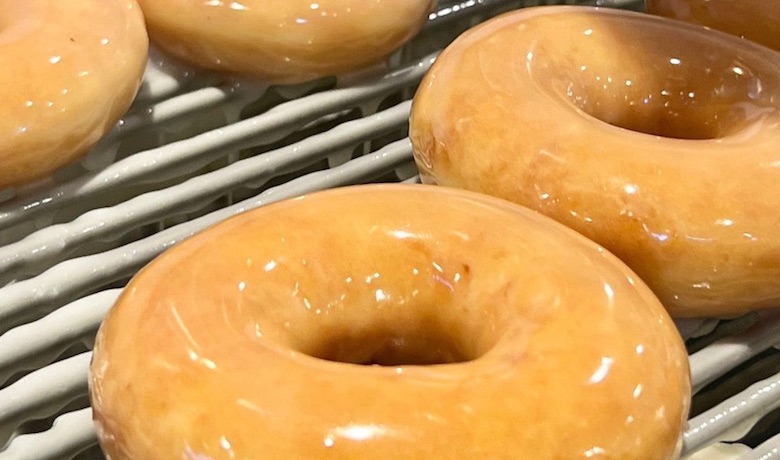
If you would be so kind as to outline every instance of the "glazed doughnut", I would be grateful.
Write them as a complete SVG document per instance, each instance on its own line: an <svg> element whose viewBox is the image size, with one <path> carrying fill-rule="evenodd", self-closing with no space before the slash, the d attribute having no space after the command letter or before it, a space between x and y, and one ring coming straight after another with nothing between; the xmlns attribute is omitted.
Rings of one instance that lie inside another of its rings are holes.
<svg viewBox="0 0 780 460"><path fill-rule="evenodd" d="M17 1L3 0L0 9L0 20L3 24L0 34L0 66L5 69L0 78L0 190L45 178L56 170L81 158L115 123L127 109L135 96L146 64L148 41L141 11L134 0L33 0Z"/></svg>
<svg viewBox="0 0 780 460"><path fill-rule="evenodd" d="M646 0L647 11L651 13L703 25L751 40L774 49L780 51L780 6L776 0L756 0L744 1L722 0Z"/></svg>
<svg viewBox="0 0 780 460"><path fill-rule="evenodd" d="M357 70L378 63L402 45L423 26L436 0L250 0L240 1L138 0L145 14L151 39L156 46L179 59L208 69L248 75L273 83L295 83Z"/></svg>
<svg viewBox="0 0 780 460"><path fill-rule="evenodd" d="M611 458L676 459L690 398L688 362L684 346L668 314L648 288L620 261L585 238L539 214L501 200L464 191L419 185L373 185L339 189L273 204L230 219L182 243L155 260L132 280L99 329L90 379L91 397L101 445L111 459L248 458L286 459L449 458L586 458L600 453Z"/></svg>
<svg viewBox="0 0 780 460"><path fill-rule="evenodd" d="M622 259L649 285L674 317L732 316L754 309L780 306L780 217L780 61L774 51L717 31L646 14L582 7L542 7L509 13L466 32L445 50L423 81L413 101L410 135L423 182L469 189L507 199L539 211L589 237Z"/></svg>

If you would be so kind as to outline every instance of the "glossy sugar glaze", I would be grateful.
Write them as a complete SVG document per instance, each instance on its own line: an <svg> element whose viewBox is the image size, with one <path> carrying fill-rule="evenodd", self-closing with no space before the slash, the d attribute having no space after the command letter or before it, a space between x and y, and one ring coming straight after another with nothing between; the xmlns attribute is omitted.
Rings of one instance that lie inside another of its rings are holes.
<svg viewBox="0 0 780 460"><path fill-rule="evenodd" d="M539 211L593 239L617 255L646 281L674 316L734 316L752 309L780 306L780 212L780 61L773 51L731 36L675 21L634 13L582 7L546 7L522 10L478 26L461 37L444 52L422 83L413 103L410 134L424 182L464 188L508 199Z"/></svg>
<svg viewBox="0 0 780 460"><path fill-rule="evenodd" d="M141 12L135 0L30 0L15 2L5 0L0 3L0 86L0 190L45 178L57 169L80 159L114 124L130 105L140 84L147 57L148 40Z"/></svg>
<svg viewBox="0 0 780 460"><path fill-rule="evenodd" d="M434 0L247 0L238 1L216 0L140 0L152 40L159 47L174 56L201 67L249 76L273 83L295 83L358 70L380 62L414 35L426 21L435 4Z"/></svg>
<svg viewBox="0 0 780 460"><path fill-rule="evenodd" d="M485 196L435 186L354 186L263 207L224 222L166 252L136 276L106 318L98 334L90 379L91 395L102 446L112 459L245 458L292 459L569 458L676 459L690 394L687 354L670 318L646 286L615 257L570 230L537 213Z"/></svg>

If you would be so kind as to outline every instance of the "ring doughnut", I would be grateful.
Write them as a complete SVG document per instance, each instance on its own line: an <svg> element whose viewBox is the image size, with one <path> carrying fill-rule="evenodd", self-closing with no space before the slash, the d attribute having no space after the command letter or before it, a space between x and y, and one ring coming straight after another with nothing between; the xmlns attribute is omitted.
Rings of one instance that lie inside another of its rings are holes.
<svg viewBox="0 0 780 460"><path fill-rule="evenodd" d="M539 214L501 200L464 191L417 185L354 186L276 203L230 219L178 245L147 266L131 282L104 321L97 336L90 381L92 403L102 447L112 459L247 458L259 455L267 459L466 458L585 458L599 452L612 458L676 459L690 398L688 362L683 343L667 313L648 288L618 259L576 233Z"/></svg>
<svg viewBox="0 0 780 460"><path fill-rule="evenodd" d="M6 70L0 78L0 190L21 185L45 178L57 169L79 160L115 123L130 105L138 89L147 60L148 39L140 9L134 0L27 0L22 2L5 1L0 9L0 20L3 24L0 34L0 66Z"/></svg>
<svg viewBox="0 0 780 460"><path fill-rule="evenodd" d="M145 16L151 39L156 46L179 59L204 68L257 77L271 83L296 83L357 70L380 62L413 36L424 24L436 0L278 0L208 1L194 2L190 0L139 0Z"/></svg>
<svg viewBox="0 0 780 460"><path fill-rule="evenodd" d="M776 0L760 0L742 1L720 0L646 0L646 6L649 13L686 21L706 26L748 39L780 51L780 7Z"/></svg>
<svg viewBox="0 0 780 460"><path fill-rule="evenodd" d="M631 267L653 290L674 317L733 316L754 309L780 306L780 212L780 61L774 51L727 34L668 19L633 12L582 7L540 7L510 13L469 30L444 51L421 84L413 102L410 135L423 182L463 188L504 198L542 212L604 246Z"/></svg>

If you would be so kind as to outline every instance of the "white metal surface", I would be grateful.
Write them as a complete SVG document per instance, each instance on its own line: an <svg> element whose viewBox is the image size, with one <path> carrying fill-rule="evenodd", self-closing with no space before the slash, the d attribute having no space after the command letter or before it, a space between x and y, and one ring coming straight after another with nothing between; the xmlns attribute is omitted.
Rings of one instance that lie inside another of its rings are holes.
<svg viewBox="0 0 780 460"><path fill-rule="evenodd" d="M174 66L152 53L144 84L132 110L82 163L58 174L55 181L22 191L0 191L0 460L25 459L99 458L86 392L86 374L95 330L128 279L142 266L171 245L212 224L244 210L316 190L369 181L416 181L410 145L405 136L410 97L438 51L460 32L503 9L557 1L472 0L442 3L419 38L391 59L388 66L343 79L291 87L261 87L245 82L227 81ZM731 458L745 460L780 458L780 427L770 424L751 436L763 442L755 450L736 442L780 404L780 360L772 348L780 342L780 313L759 313L732 322L686 321L677 323L692 349L691 362L698 414L691 419L684 446L690 458ZM636 7L637 1L600 0L599 5Z"/></svg>

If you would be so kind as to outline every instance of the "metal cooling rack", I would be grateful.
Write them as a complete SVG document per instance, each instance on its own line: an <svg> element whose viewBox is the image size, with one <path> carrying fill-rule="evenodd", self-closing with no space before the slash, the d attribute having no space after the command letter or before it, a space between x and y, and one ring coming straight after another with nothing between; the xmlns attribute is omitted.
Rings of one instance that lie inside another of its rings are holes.
<svg viewBox="0 0 780 460"><path fill-rule="evenodd" d="M249 82L224 80L171 64L152 50L144 83L132 109L82 163L58 173L52 181L25 189L0 191L0 459L100 459L87 396L86 375L95 333L102 318L131 276L163 250L212 224L242 211L308 192L357 183L417 181L409 142L406 137L410 100L420 80L442 48L467 28L505 10L531 5L568 3L642 9L636 0L544 1L473 0L456 2L443 0L421 35L382 66L356 75L291 87L261 87ZM677 323L689 347L695 393L691 422L685 437L685 452L689 459L731 459L750 460L780 458L780 410L780 354L774 348L780 341L780 313L756 313L732 321L700 320Z"/></svg>

